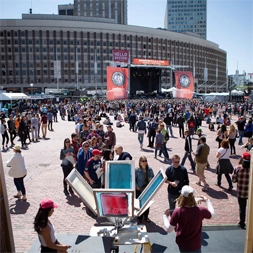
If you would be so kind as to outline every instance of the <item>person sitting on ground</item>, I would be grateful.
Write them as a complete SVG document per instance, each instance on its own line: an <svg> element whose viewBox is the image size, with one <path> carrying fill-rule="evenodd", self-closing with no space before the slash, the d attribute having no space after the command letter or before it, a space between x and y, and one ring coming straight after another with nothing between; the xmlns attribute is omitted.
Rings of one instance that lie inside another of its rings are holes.
<svg viewBox="0 0 253 253"><path fill-rule="evenodd" d="M214 124L211 122L209 125L209 130L211 131L215 131Z"/></svg>

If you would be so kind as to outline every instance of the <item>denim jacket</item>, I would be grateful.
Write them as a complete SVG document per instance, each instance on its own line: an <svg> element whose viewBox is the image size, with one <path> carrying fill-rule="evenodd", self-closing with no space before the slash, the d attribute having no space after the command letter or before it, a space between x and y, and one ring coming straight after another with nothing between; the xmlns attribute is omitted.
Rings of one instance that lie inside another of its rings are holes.
<svg viewBox="0 0 253 253"><path fill-rule="evenodd" d="M145 178L146 174L145 173L141 168L137 168L135 171L135 176L136 188L138 187L142 188L143 187L145 182ZM152 168L148 167L147 171L148 173L148 184L154 176L154 174Z"/></svg>

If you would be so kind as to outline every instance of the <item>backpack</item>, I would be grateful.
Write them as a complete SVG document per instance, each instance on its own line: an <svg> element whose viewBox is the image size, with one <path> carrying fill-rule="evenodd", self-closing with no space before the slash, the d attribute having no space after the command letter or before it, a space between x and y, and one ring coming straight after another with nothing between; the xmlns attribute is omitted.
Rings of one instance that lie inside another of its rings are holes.
<svg viewBox="0 0 253 253"><path fill-rule="evenodd" d="M189 127L192 128L194 127L194 122L192 121L189 122Z"/></svg>

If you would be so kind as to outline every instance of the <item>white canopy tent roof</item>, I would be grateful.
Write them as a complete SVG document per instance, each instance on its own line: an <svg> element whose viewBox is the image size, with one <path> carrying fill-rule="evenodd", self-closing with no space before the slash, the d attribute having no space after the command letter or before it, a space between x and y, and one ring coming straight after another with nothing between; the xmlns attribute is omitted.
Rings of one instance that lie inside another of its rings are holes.
<svg viewBox="0 0 253 253"><path fill-rule="evenodd" d="M15 100L26 99L30 99L30 97L23 93L0 93L0 101Z"/></svg>

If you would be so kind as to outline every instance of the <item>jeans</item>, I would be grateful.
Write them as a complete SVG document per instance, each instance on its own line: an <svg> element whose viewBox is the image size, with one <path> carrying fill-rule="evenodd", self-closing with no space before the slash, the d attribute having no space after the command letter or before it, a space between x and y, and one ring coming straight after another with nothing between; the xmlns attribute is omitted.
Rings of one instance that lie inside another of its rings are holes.
<svg viewBox="0 0 253 253"><path fill-rule="evenodd" d="M26 195L26 192L24 184L24 177L26 176L19 178L14 178L14 183L18 192L21 191L22 195Z"/></svg>
<svg viewBox="0 0 253 253"><path fill-rule="evenodd" d="M186 150L182 159L181 165L184 166L186 159L187 157L189 160L193 171L195 171L195 166L194 162L192 158L191 152L188 152Z"/></svg>
<svg viewBox="0 0 253 253"><path fill-rule="evenodd" d="M180 193L176 194L174 194L168 193L168 198L170 209L170 214L171 216L176 206L176 202L175 201L180 195Z"/></svg>
<svg viewBox="0 0 253 253"><path fill-rule="evenodd" d="M5 131L3 135L2 133L2 146L4 146L5 142L6 139L6 146L7 144L8 146L9 138L7 131Z"/></svg>
<svg viewBox="0 0 253 253"><path fill-rule="evenodd" d="M53 121L51 120L49 120L48 123L48 130L51 130L52 132L52 125Z"/></svg>
<svg viewBox="0 0 253 253"><path fill-rule="evenodd" d="M163 142L163 143L160 150L159 155L160 157L163 152L164 158L167 158L168 160L169 156L167 151L166 142ZM155 155L156 157L156 154Z"/></svg>
<svg viewBox="0 0 253 253"><path fill-rule="evenodd" d="M32 126L31 130L32 134L32 138L33 140L36 139L37 141L38 137L38 126Z"/></svg>
<svg viewBox="0 0 253 253"><path fill-rule="evenodd" d="M180 126L179 127L179 134L181 138L181 135L184 139L184 125Z"/></svg>
<svg viewBox="0 0 253 253"><path fill-rule="evenodd" d="M144 134L139 134L138 132L138 140L141 146L143 143Z"/></svg>
<svg viewBox="0 0 253 253"><path fill-rule="evenodd" d="M243 143L242 139L244 135L244 131L239 130L238 133L239 131L239 139L238 144L240 145L244 144Z"/></svg>
<svg viewBox="0 0 253 253"><path fill-rule="evenodd" d="M172 125L166 125L166 129L168 133L168 129L169 129L171 137L172 135L173 137L173 134Z"/></svg>
<svg viewBox="0 0 253 253"><path fill-rule="evenodd" d="M236 154L235 144L236 140L237 139L230 139L229 137L230 150L231 148L231 154L234 153L232 154Z"/></svg>
<svg viewBox="0 0 253 253"><path fill-rule="evenodd" d="M226 178L229 185L229 187L233 187L232 181L230 175L227 173L228 174L224 174ZM220 185L221 185L222 174L218 174L217 177L217 184Z"/></svg>
<svg viewBox="0 0 253 253"><path fill-rule="evenodd" d="M244 198L238 197L239 211L240 218L240 222L239 222L242 228L243 227L244 229L245 225L246 209L247 203L247 198Z"/></svg>
<svg viewBox="0 0 253 253"><path fill-rule="evenodd" d="M62 167L64 177L63 180L64 189L67 190L67 183L65 179L66 179L66 178L72 170L73 168L73 166L69 161L68 165L61 165ZM69 189L71 188L69 185Z"/></svg>
<svg viewBox="0 0 253 253"><path fill-rule="evenodd" d="M14 140L16 136L16 131L14 130L9 132L10 136L11 143L13 143Z"/></svg>

